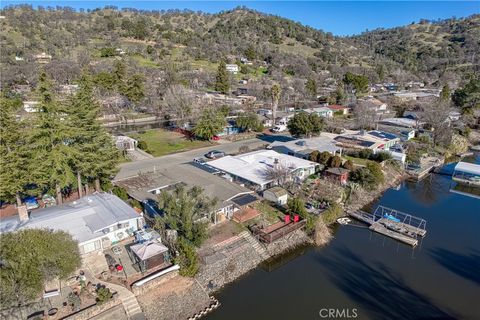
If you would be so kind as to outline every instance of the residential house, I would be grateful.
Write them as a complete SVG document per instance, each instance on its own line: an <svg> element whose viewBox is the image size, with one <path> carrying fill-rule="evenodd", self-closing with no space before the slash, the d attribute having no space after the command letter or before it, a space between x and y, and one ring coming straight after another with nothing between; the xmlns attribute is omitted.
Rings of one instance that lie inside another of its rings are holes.
<svg viewBox="0 0 480 320"><path fill-rule="evenodd" d="M326 179L328 179L340 182L343 186L344 185L346 184L348 180L349 170L342 168L330 168L324 171L324 172Z"/></svg>
<svg viewBox="0 0 480 320"><path fill-rule="evenodd" d="M38 109L40 105L40 102L38 101L24 101L23 104L23 108L25 112L31 113L38 112Z"/></svg>
<svg viewBox="0 0 480 320"><path fill-rule="evenodd" d="M37 63L42 64L46 64L51 62L52 58L52 56L47 54L44 52L42 53L34 56L34 57Z"/></svg>
<svg viewBox="0 0 480 320"><path fill-rule="evenodd" d="M268 176L267 171L278 167L286 170L293 181L299 181L303 180L311 174L315 173L316 163L295 157L278 153L272 150L260 150L235 156L228 156L208 162L208 166L216 169L224 173L234 180L247 185L256 190L264 190L277 184L277 181Z"/></svg>
<svg viewBox="0 0 480 320"><path fill-rule="evenodd" d="M37 229L60 230L70 233L74 239L78 242L81 255L103 250L118 242L131 237L138 230L142 230L144 223L142 215L116 196L108 193L92 193L73 202L61 205L35 210L29 214L24 206L19 208L19 215L0 219L0 233L10 232L27 229Z"/></svg>
<svg viewBox="0 0 480 320"><path fill-rule="evenodd" d="M239 209L232 201L236 198L245 194L250 194L254 192L219 176L219 171L212 169L209 165L212 162L208 162L208 165L187 164L176 165L174 168L167 168L122 179L114 180L113 183L118 186L125 188L129 196L143 203L145 207L145 213L151 217L160 213L155 207L156 198L163 190L167 191L172 189L179 184L189 188L197 186L202 188L205 195L211 198L217 198L218 201L214 211L211 216L214 223L225 218L231 218L232 214Z"/></svg>
<svg viewBox="0 0 480 320"><path fill-rule="evenodd" d="M265 128L269 128L273 126L273 121L272 117L269 117L265 115L257 114L257 116L259 120Z"/></svg>
<svg viewBox="0 0 480 320"><path fill-rule="evenodd" d="M340 105L329 105L328 107L333 113L337 113L337 112L341 114L342 115L346 115L348 114L350 109L348 107Z"/></svg>
<svg viewBox="0 0 480 320"><path fill-rule="evenodd" d="M415 136L415 129L386 124L382 124L378 126L379 130L394 134L398 136L402 142L404 142L413 139Z"/></svg>
<svg viewBox="0 0 480 320"><path fill-rule="evenodd" d="M326 107L316 107L318 108L314 108L304 109L304 111L310 114L311 113L316 113L318 116L326 118L330 118L333 117L333 112L330 108Z"/></svg>
<svg viewBox="0 0 480 320"><path fill-rule="evenodd" d="M371 97L365 97L367 98L360 99L358 100L358 104L365 106L370 110L374 110L376 114L383 114L388 113L387 106L387 104L383 102L378 99Z"/></svg>
<svg viewBox="0 0 480 320"><path fill-rule="evenodd" d="M317 137L300 139L289 141L275 141L267 147L268 148L280 153L305 159L309 159L310 154L315 151L324 152L328 152L334 155L342 155L342 148L336 145L336 141L330 137L324 136L319 136Z"/></svg>
<svg viewBox="0 0 480 320"><path fill-rule="evenodd" d="M19 56L15 56L15 61L24 61L24 58Z"/></svg>
<svg viewBox="0 0 480 320"><path fill-rule="evenodd" d="M263 192L263 197L267 200L275 203L279 205L286 205L288 200L288 193L284 188L277 186L271 188L264 191Z"/></svg>
<svg viewBox="0 0 480 320"><path fill-rule="evenodd" d="M225 136L237 134L241 133L242 131L238 126L237 128L236 122L232 120L229 120L224 128L224 130L216 135L221 136Z"/></svg>
<svg viewBox="0 0 480 320"><path fill-rule="evenodd" d="M236 64L226 64L226 70L231 73L236 74L239 72L239 66Z"/></svg>
<svg viewBox="0 0 480 320"><path fill-rule="evenodd" d="M337 142L337 146L340 146L344 148L361 149L370 149L375 153L379 151L387 150L389 149L400 141L400 138L393 134L386 132L375 130L366 132L362 131L352 134L351 133L347 134L338 135L333 139Z"/></svg>

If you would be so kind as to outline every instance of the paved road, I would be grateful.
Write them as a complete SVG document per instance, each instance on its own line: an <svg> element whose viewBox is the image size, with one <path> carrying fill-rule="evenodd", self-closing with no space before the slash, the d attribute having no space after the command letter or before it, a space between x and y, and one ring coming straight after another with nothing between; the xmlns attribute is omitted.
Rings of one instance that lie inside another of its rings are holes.
<svg viewBox="0 0 480 320"><path fill-rule="evenodd" d="M193 158L202 156L210 150L218 150L227 153L238 153L241 146L246 146L250 149L258 148L277 140L288 140L292 138L286 135L264 135L263 137L246 140L221 144L203 148L163 156L139 161L124 163L120 165L120 170L115 179L116 180L138 175L139 173L152 172L158 169L165 169L172 168L176 165L190 162Z"/></svg>

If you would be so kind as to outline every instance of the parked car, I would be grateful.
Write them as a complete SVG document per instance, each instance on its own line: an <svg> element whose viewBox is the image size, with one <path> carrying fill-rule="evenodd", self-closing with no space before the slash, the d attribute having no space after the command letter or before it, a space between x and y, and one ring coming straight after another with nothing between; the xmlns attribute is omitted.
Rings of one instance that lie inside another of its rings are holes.
<svg viewBox="0 0 480 320"><path fill-rule="evenodd" d="M32 196L30 196L26 198L25 197L24 201L27 210L31 210L34 209L39 208L39 204L36 198Z"/></svg>
<svg viewBox="0 0 480 320"><path fill-rule="evenodd" d="M215 141L219 141L220 139L220 137L216 135L212 137L212 140Z"/></svg>
<svg viewBox="0 0 480 320"><path fill-rule="evenodd" d="M275 126L275 127L270 130L275 133L279 133L284 131L288 128L284 125L279 125Z"/></svg>
<svg viewBox="0 0 480 320"><path fill-rule="evenodd" d="M224 157L225 155L225 153L221 151L215 150L213 150L209 152L204 156L210 159L214 159Z"/></svg>
<svg viewBox="0 0 480 320"><path fill-rule="evenodd" d="M203 165L207 162L206 161L204 158L196 157L198 158L194 158L193 161L193 162Z"/></svg>

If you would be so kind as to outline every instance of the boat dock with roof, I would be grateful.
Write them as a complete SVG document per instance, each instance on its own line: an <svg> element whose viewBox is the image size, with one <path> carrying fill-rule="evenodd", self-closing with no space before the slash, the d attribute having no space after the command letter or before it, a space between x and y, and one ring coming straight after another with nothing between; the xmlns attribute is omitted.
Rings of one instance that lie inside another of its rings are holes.
<svg viewBox="0 0 480 320"><path fill-rule="evenodd" d="M361 210L347 213L352 217L369 225L370 225L369 229L414 247L418 244L418 236L423 237L426 235L426 222L425 220L394 209L382 206L378 206L372 214Z"/></svg>

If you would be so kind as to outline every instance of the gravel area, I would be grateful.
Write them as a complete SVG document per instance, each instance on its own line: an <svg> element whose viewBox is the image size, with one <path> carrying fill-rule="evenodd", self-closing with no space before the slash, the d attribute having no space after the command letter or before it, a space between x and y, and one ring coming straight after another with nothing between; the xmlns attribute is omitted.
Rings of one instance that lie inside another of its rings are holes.
<svg viewBox="0 0 480 320"><path fill-rule="evenodd" d="M212 301L206 293L194 279L178 276L148 292L137 297L147 319L154 320L169 320L186 319L206 307L210 305Z"/></svg>

